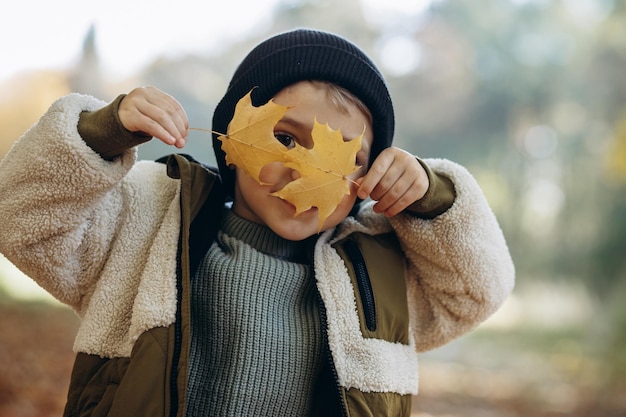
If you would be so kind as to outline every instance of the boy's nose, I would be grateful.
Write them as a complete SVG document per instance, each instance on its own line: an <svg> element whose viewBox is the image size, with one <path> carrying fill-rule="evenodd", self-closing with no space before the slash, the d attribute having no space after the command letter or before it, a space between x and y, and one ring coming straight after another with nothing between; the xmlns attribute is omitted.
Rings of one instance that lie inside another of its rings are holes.
<svg viewBox="0 0 626 417"><path fill-rule="evenodd" d="M270 186L270 191L273 192L279 191L289 183L296 180L301 176L298 171L287 167L282 162L273 162L263 167L260 173L259 178L262 183Z"/></svg>

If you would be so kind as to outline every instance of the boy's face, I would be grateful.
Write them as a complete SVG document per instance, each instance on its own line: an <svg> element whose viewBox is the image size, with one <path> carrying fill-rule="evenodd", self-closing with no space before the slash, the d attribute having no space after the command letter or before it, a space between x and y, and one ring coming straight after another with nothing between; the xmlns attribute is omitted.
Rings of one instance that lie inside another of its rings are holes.
<svg viewBox="0 0 626 417"><path fill-rule="evenodd" d="M274 103L291 107L276 125L274 131L276 138L289 148L296 142L305 147L312 148L314 144L311 132L315 118L320 123L328 123L333 130L341 130L345 141L356 138L363 133L362 148L357 154L356 164L362 167L358 171L351 175L350 179L355 180L365 174L373 139L371 127L367 117L354 105L350 104L347 113L340 111L327 95L325 87L306 82L299 82L279 92L274 98ZM235 195L233 205L234 212L245 219L261 224L266 225L283 238L291 240L301 240L318 233L319 229L317 208L312 208L295 217L295 207L288 202L271 194L281 189L287 184L299 177L298 172L286 167L277 161L266 166L261 171L260 180L266 185L262 185L238 168L236 174ZM348 215L356 200L356 185L350 183L350 194L345 196L335 210L324 222L322 231L337 225Z"/></svg>

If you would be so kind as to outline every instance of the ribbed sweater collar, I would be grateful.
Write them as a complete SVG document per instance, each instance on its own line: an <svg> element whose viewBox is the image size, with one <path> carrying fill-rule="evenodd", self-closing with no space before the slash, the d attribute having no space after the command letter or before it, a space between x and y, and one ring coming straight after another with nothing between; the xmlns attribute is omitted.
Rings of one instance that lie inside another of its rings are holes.
<svg viewBox="0 0 626 417"><path fill-rule="evenodd" d="M229 209L227 209L222 221L222 232L251 246L260 252L271 256L291 262L303 264L312 264L314 244L317 239L316 235L301 241L294 241L285 239L276 234L267 226L252 222L239 216Z"/></svg>

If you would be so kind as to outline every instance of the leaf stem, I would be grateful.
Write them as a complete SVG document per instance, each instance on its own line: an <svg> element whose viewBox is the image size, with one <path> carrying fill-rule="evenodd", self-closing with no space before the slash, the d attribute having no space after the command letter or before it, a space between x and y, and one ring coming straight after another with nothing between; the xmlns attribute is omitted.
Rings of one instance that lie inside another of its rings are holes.
<svg viewBox="0 0 626 417"><path fill-rule="evenodd" d="M214 134L222 136L228 136L224 134L210 129L200 128L190 127L189 130L200 131Z"/></svg>
<svg viewBox="0 0 626 417"><path fill-rule="evenodd" d="M349 178L345 176L343 178L347 181L357 186L358 188L359 184L356 181L352 180Z"/></svg>

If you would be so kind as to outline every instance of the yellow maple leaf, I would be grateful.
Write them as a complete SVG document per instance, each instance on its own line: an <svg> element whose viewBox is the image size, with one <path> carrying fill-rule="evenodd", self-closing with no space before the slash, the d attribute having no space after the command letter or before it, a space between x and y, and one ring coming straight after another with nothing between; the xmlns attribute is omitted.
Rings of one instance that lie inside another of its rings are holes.
<svg viewBox="0 0 626 417"><path fill-rule="evenodd" d="M311 133L314 145L311 150L296 143L294 148L288 149L274 137L274 127L287 111L289 107L279 105L271 101L259 107L252 106L250 92L237 103L233 117L228 126L226 135L216 132L226 155L226 164L233 164L242 169L259 183L263 184L259 177L261 169L269 163L280 162L299 173L300 177L273 194L295 205L297 215L313 207L317 207L320 231L324 222L336 208L346 194L350 193L348 176L360 168L356 164L356 154L361 148L362 135L346 143L340 130L334 130L326 124L321 124L314 120L314 125Z"/></svg>
<svg viewBox="0 0 626 417"><path fill-rule="evenodd" d="M242 169L258 182L262 183L259 177L261 169L270 162L282 161L285 148L274 136L274 127L289 108L270 101L264 105L256 107L251 103L251 91L239 100L235 108L234 116L228 126L226 135L221 134L217 137L222 143L222 149L226 154L226 161L228 165L232 164Z"/></svg>
<svg viewBox="0 0 626 417"><path fill-rule="evenodd" d="M348 176L360 168L355 163L357 153L361 148L362 133L358 138L345 142L341 130L334 130L327 124L321 124L315 119L312 134L314 147L310 149L297 145L286 152L287 167L297 170L301 176L273 194L295 205L297 215L313 207L317 207L320 231L324 222L334 211L345 195L350 194L350 188Z"/></svg>

